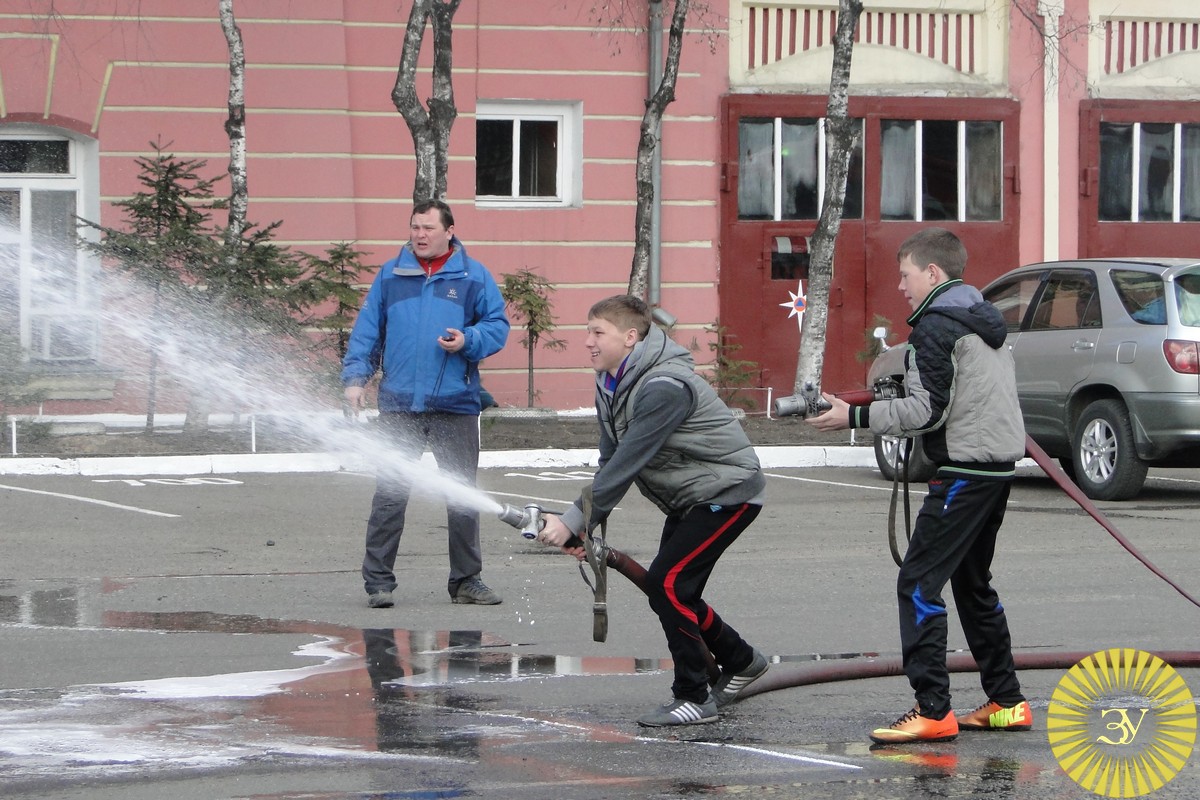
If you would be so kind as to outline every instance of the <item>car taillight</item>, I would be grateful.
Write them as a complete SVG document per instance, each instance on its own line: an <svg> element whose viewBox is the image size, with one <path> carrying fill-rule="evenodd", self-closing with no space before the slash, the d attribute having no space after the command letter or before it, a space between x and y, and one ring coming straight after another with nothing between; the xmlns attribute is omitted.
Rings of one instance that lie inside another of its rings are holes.
<svg viewBox="0 0 1200 800"><path fill-rule="evenodd" d="M1200 343L1190 341L1169 339L1163 341L1163 350L1168 363L1176 372L1187 374L1200 374Z"/></svg>

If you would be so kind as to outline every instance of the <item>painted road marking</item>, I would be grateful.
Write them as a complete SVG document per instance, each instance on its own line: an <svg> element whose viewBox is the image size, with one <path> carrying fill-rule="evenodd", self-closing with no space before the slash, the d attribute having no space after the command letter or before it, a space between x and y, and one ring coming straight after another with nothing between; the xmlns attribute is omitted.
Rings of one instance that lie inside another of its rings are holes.
<svg viewBox="0 0 1200 800"><path fill-rule="evenodd" d="M181 515L173 514L110 502L97 499L59 493L0 484L0 489L15 491L79 501L108 507L161 517L177 518Z"/></svg>
<svg viewBox="0 0 1200 800"><path fill-rule="evenodd" d="M891 493L892 489L892 484L888 482L885 486L875 485L867 485L801 477L774 473L765 473L768 477L842 487L860 489L866 489ZM909 492L914 495L924 495L928 492L910 487Z"/></svg>
<svg viewBox="0 0 1200 800"><path fill-rule="evenodd" d="M536 474L515 472L505 473L505 477L519 477L528 478L541 481L560 481L583 480L590 480L594 478L594 472L590 471L579 471L563 472L545 471Z"/></svg>
<svg viewBox="0 0 1200 800"><path fill-rule="evenodd" d="M205 485L243 485L243 482L235 479L205 476L205 477L171 478L116 479L92 479L97 483L121 483L134 487L141 487L149 484L182 486Z"/></svg>
<svg viewBox="0 0 1200 800"><path fill-rule="evenodd" d="M716 742L692 741L693 744L717 748L723 748L800 762L827 766L831 766L854 770L862 770L862 766L849 763L791 753L769 750L764 748Z"/></svg>

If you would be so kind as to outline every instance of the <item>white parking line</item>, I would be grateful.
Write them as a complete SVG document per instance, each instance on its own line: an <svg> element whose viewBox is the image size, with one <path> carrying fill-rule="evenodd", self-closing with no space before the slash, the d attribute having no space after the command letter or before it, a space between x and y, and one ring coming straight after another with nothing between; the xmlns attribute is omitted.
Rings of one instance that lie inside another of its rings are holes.
<svg viewBox="0 0 1200 800"><path fill-rule="evenodd" d="M892 489L891 482L884 485L850 483L810 478L774 473L764 473L769 477L804 482L858 489L866 489L890 493ZM928 493L924 490L910 487L909 492L913 495L924 495Z"/></svg>
<svg viewBox="0 0 1200 800"><path fill-rule="evenodd" d="M90 498L59 493L0 484L0 489L22 492L78 501L88 503L155 516L177 518L181 515L167 513Z"/></svg>
<svg viewBox="0 0 1200 800"><path fill-rule="evenodd" d="M859 765L827 759L770 750L764 748L716 742L696 741L691 743L710 747L731 749L761 755L819 765L839 767L852 770L860 770L864 768Z"/></svg>

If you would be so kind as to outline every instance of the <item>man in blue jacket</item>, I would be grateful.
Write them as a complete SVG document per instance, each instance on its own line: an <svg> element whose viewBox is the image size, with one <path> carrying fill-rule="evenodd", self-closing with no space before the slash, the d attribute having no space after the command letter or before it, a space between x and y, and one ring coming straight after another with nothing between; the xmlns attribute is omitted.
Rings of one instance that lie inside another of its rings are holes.
<svg viewBox="0 0 1200 800"><path fill-rule="evenodd" d="M505 315L505 302L493 277L481 263L469 257L462 243L454 235L454 220L449 206L433 199L416 205L410 219L410 240L397 257L383 265L364 301L349 340L342 373L346 402L355 411L365 408L365 384L382 369L378 395L380 425L404 457L416 460L426 448L432 451L440 469L470 487L475 485L479 448L480 381L478 363L503 348L511 325ZM362 575L371 608L391 607L397 582L393 571L412 482L404 470L380 469L367 528ZM450 572L447 587L453 603L494 605L503 602L480 578L479 512L447 502Z"/></svg>

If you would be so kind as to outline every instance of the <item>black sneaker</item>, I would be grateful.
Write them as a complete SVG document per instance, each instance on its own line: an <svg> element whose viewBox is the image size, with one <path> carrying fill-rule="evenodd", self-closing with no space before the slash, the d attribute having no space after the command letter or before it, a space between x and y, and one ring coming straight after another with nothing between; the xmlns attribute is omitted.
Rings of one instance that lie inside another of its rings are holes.
<svg viewBox="0 0 1200 800"><path fill-rule="evenodd" d="M483 583L476 574L464 580L460 583L451 599L454 604L469 604L494 605L502 603L502 598Z"/></svg>
<svg viewBox="0 0 1200 800"><path fill-rule="evenodd" d="M703 704L677 698L638 719L637 723L644 727L656 727L710 723L719 720L719 714L716 702L711 694Z"/></svg>
<svg viewBox="0 0 1200 800"><path fill-rule="evenodd" d="M724 670L712 688L712 695L718 708L724 707L737 701L742 691L767 672L769 665L765 656L758 650L754 649L753 658L749 666L739 672L731 673Z"/></svg>
<svg viewBox="0 0 1200 800"><path fill-rule="evenodd" d="M391 591L377 591L369 594L368 603L369 607L374 608L388 608L393 607L394 603Z"/></svg>

